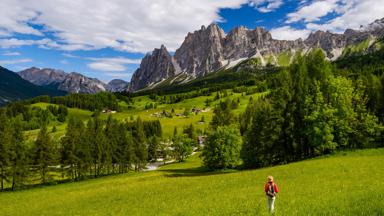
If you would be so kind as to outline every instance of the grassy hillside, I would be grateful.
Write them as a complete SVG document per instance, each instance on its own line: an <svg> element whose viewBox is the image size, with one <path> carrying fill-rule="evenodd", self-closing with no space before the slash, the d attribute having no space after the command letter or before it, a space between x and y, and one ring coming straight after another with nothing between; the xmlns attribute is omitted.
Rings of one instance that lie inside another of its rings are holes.
<svg viewBox="0 0 384 216"><path fill-rule="evenodd" d="M267 175L273 175L280 189L276 204L276 215L384 215L384 209L383 197L384 191L384 171L379 164L384 160L384 149L372 149L353 152L348 152L280 166L255 170L244 171L206 172L202 169L200 158L196 154L185 162L165 166L157 171L113 176L76 183L69 183L56 186L50 186L12 193L0 193L0 212L4 215L266 215L266 203L263 191L263 184Z"/></svg>
<svg viewBox="0 0 384 216"><path fill-rule="evenodd" d="M214 106L221 100L213 101L207 108L204 102L208 99L213 100L216 94L216 91L209 96L201 96L189 99L186 99L178 103L172 104L159 104L155 109L145 109L145 105L157 102L146 96L140 96L133 98L135 104L129 108L125 102L120 103L122 110L119 112L111 114L115 119L130 121L132 117L135 121L139 116L143 120L160 120L162 126L164 138L170 138L173 134L174 127L177 127L180 133L182 131L183 127L192 124L197 129L203 131L207 129L212 118ZM228 98L237 100L239 98L240 102L239 107L233 111L234 113L239 114L245 111L251 97L255 99L268 93L258 93L247 95L243 95L240 93L232 93L232 91L228 90L228 97L220 99L224 100ZM84 121L88 120L92 115L92 111L72 108L68 108L69 116L70 118L71 116ZM49 129L50 131L54 125L57 130L53 135L55 140L65 134L66 124L55 121L50 123ZM193 113L187 117L183 116L176 116L176 114L182 114L185 109L191 109L194 108L198 108L205 111L197 114ZM173 118L163 117L157 117L153 115L156 113L160 113L164 110L170 113L173 108L175 112ZM38 135L39 129L35 130L25 132L28 140L33 140ZM43 109L50 105L58 106L57 105L45 103L38 103L30 105L33 107L39 107ZM102 113L101 117L106 120L110 114L106 113ZM200 122L203 115L205 119L205 123Z"/></svg>

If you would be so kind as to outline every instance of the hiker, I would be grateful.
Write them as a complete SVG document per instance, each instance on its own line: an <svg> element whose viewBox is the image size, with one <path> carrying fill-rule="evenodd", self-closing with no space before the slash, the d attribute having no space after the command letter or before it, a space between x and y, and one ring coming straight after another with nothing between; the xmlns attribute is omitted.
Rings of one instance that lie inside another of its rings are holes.
<svg viewBox="0 0 384 216"><path fill-rule="evenodd" d="M272 175L267 177L267 182L265 185L265 190L267 201L268 206L269 210L270 213L274 213L274 204L276 196L276 195L279 191L277 185L274 183Z"/></svg>

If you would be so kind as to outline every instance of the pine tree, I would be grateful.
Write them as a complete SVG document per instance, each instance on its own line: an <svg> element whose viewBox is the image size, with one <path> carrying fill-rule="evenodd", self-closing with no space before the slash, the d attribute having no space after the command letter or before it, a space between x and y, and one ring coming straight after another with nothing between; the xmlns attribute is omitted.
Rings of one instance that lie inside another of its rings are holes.
<svg viewBox="0 0 384 216"><path fill-rule="evenodd" d="M66 132L65 136L61 140L61 159L62 167L69 166L68 174L72 180L76 180L80 175L81 159L79 153L79 146L81 145L82 141L83 130L81 121L74 118L71 118L68 123Z"/></svg>
<svg viewBox="0 0 384 216"><path fill-rule="evenodd" d="M18 187L23 185L24 181L28 174L28 170L27 168L28 162L27 149L25 144L23 135L22 131L22 127L20 118L15 118L11 124L12 130L12 139L10 147L10 175L12 179L11 189L14 190Z"/></svg>
<svg viewBox="0 0 384 216"><path fill-rule="evenodd" d="M112 166L112 172L115 172L115 165L119 163L119 160L121 160L121 155L123 151L121 142L123 142L125 134L123 134L125 133L120 131L120 127L118 122L110 115L107 120L105 128L105 134L106 140L105 147L106 154L105 154L107 159L106 163L111 163L109 164L105 164L108 166L107 171L109 174L109 167Z"/></svg>
<svg viewBox="0 0 384 216"><path fill-rule="evenodd" d="M121 160L123 167L122 172L128 172L131 167L132 163L133 161L134 163L135 155L134 148L134 144L131 131L127 131L124 125L122 124L121 123L120 128L121 134L123 134L122 145L123 154L121 154L122 159Z"/></svg>
<svg viewBox="0 0 384 216"><path fill-rule="evenodd" d="M54 160L54 150L53 143L49 134L47 131L47 126L43 123L42 127L39 132L37 138L35 142L35 150L34 154L35 158L35 163L38 167L39 172L40 172L42 182L44 185L47 181L47 178L49 173L48 170L48 166L51 165Z"/></svg>
<svg viewBox="0 0 384 216"><path fill-rule="evenodd" d="M235 116L232 111L231 106L231 101L227 98L224 102L220 102L215 108L214 110L214 114L212 118L211 125L212 128L215 129L219 126L227 126L233 124L235 121Z"/></svg>
<svg viewBox="0 0 384 216"><path fill-rule="evenodd" d="M144 131L143 124L143 123L140 117L139 117L135 123L134 127L132 131L132 134L134 142L134 148L135 156L134 160L135 164L135 170L138 171L142 170L145 166L147 162L148 154L147 146L147 142Z"/></svg>
<svg viewBox="0 0 384 216"><path fill-rule="evenodd" d="M5 111L2 109L0 109L0 123L1 121L0 128L0 171L1 191L5 190L4 189L4 183L7 179L7 175L6 171L8 166L9 166L10 161L10 149L9 149L12 142L12 127L8 119L7 118Z"/></svg>

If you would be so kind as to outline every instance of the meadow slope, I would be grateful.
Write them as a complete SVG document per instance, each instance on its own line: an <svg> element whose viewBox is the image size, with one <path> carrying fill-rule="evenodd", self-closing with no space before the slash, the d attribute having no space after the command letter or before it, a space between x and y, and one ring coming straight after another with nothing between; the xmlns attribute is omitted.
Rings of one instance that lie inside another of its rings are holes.
<svg viewBox="0 0 384 216"><path fill-rule="evenodd" d="M254 170L236 171L206 172L201 166L201 161L198 154L190 158L186 162L167 165L156 171L141 173L133 173L53 186L42 187L24 191L0 193L0 209L1 215L171 215L266 215L266 206L263 186L266 176L270 174L274 176L281 191L277 198L276 205L276 215L384 215L384 170L380 164L384 159L384 149L371 149L351 152L342 152L332 155L280 166Z"/></svg>

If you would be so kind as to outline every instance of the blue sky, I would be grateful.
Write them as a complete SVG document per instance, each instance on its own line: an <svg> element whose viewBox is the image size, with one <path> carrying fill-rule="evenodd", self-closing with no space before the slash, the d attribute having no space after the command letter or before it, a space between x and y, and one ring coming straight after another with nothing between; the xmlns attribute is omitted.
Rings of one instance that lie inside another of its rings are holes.
<svg viewBox="0 0 384 216"><path fill-rule="evenodd" d="M270 30L275 39L296 39L300 37L305 39L311 31L320 30L329 30L335 32L342 32L347 28L357 29L362 25L367 25L376 19L384 17L384 0L249 0L91 0L80 0L76 1L60 0L39 0L37 5L37 0L0 0L0 65L15 71L19 71L29 67L52 68L59 69L69 72L75 71L107 82L112 79L119 78L129 81L132 74L138 67L141 59L145 54L164 44L172 54L179 47L187 33L199 29L203 25L208 25L213 22L218 23L226 32L230 31L233 27L242 25L250 29L260 26Z"/></svg>

